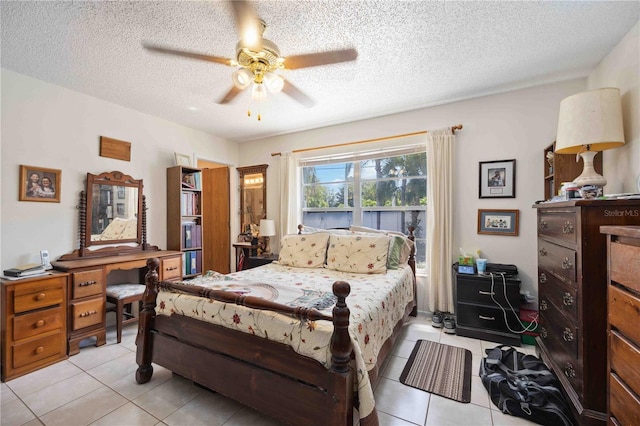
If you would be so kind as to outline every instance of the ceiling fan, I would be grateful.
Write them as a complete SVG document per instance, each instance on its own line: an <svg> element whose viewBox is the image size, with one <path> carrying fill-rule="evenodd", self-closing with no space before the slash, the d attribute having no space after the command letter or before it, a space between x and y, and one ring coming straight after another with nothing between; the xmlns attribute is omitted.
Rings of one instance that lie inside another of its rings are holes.
<svg viewBox="0 0 640 426"><path fill-rule="evenodd" d="M258 17L255 9L248 1L242 0L230 1L235 17L236 25L240 34L240 39L236 46L236 58L232 59L204 54L190 51L178 50L143 42L143 47L148 50L160 53L174 55L226 65L237 68L232 75L233 86L217 103L226 104L233 100L240 92L251 86L253 100L260 101L266 98L267 90L273 93L282 91L295 100L308 107L314 106L314 100L275 71L282 70L291 70L350 61L357 59L357 52L354 48L290 56L286 57L281 56L278 46L274 42L262 37L267 23Z"/></svg>

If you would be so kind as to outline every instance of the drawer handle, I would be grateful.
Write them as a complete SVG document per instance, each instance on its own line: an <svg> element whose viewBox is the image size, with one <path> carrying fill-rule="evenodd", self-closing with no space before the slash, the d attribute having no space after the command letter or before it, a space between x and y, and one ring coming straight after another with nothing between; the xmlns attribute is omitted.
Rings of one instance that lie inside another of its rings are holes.
<svg viewBox="0 0 640 426"><path fill-rule="evenodd" d="M541 338L546 339L548 337L548 333L545 327L541 327L540 330L540 337L543 337Z"/></svg>
<svg viewBox="0 0 640 426"><path fill-rule="evenodd" d="M97 314L97 311L93 310L91 311L87 311L79 314L80 319L81 318L86 317Z"/></svg>
<svg viewBox="0 0 640 426"><path fill-rule="evenodd" d="M565 367L564 372L565 376L566 376L569 378L575 378L576 373L574 368L571 363L568 362Z"/></svg>
<svg viewBox="0 0 640 426"><path fill-rule="evenodd" d="M563 304L566 306L570 306L573 304L574 300L572 296L569 292L565 292L563 296Z"/></svg>
<svg viewBox="0 0 640 426"><path fill-rule="evenodd" d="M41 293L39 294L34 298L38 301L40 301L46 298L46 294L45 293Z"/></svg>
<svg viewBox="0 0 640 426"><path fill-rule="evenodd" d="M571 269L573 266L573 264L570 258L569 257L565 257L562 262L562 269L565 270Z"/></svg>
<svg viewBox="0 0 640 426"><path fill-rule="evenodd" d="M539 249L539 255L542 256L546 256L547 254L547 250L543 247Z"/></svg>
<svg viewBox="0 0 640 426"><path fill-rule="evenodd" d="M484 295L488 295L492 296L496 294L494 292L490 292L479 290L479 294Z"/></svg>
<svg viewBox="0 0 640 426"><path fill-rule="evenodd" d="M478 315L479 318L483 320L495 321L495 317L489 317L481 315Z"/></svg>
<svg viewBox="0 0 640 426"><path fill-rule="evenodd" d="M544 311L548 310L548 306L546 300L541 300L539 305L539 309L542 311Z"/></svg>
<svg viewBox="0 0 640 426"><path fill-rule="evenodd" d="M79 285L79 287L84 287L93 285L97 284L97 281L93 280L91 281L81 282Z"/></svg>
<svg viewBox="0 0 640 426"><path fill-rule="evenodd" d="M548 228L548 223L546 221L542 220L541 220L539 224L539 229L542 230Z"/></svg>
<svg viewBox="0 0 640 426"><path fill-rule="evenodd" d="M545 273L541 273L539 277L539 282L542 283L546 283L547 279L547 277Z"/></svg>
<svg viewBox="0 0 640 426"><path fill-rule="evenodd" d="M563 226L562 230L563 232L563 234L572 234L574 230L574 229L573 225L571 221L567 221Z"/></svg>
<svg viewBox="0 0 640 426"><path fill-rule="evenodd" d="M42 319L39 320L35 323L35 327L38 328L39 328L45 325L47 323Z"/></svg>
<svg viewBox="0 0 640 426"><path fill-rule="evenodd" d="M570 329L569 328L565 328L563 332L563 340L567 341L565 342L570 342L574 340L574 336Z"/></svg>
<svg viewBox="0 0 640 426"><path fill-rule="evenodd" d="M42 353L44 351L44 347L43 346L39 346L35 349L35 353L38 354Z"/></svg>
<svg viewBox="0 0 640 426"><path fill-rule="evenodd" d="M167 266L166 271L172 271L177 269L177 267L173 266L175 267L168 267Z"/></svg>

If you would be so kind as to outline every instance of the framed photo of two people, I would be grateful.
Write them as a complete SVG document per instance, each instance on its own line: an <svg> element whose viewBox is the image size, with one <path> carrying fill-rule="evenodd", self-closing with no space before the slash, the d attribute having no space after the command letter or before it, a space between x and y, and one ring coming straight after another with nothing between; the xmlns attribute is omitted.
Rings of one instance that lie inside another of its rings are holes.
<svg viewBox="0 0 640 426"><path fill-rule="evenodd" d="M20 165L20 178L19 201L52 202L60 203L61 185L61 170L30 166Z"/></svg>
<svg viewBox="0 0 640 426"><path fill-rule="evenodd" d="M515 183L516 185L515 173L516 159L507 160L479 162L479 198L515 198Z"/></svg>

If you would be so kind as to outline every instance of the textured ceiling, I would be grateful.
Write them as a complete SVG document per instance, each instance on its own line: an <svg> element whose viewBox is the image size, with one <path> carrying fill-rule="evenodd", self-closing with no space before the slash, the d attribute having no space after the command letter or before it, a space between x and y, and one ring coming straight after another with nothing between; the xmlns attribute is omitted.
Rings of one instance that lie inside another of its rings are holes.
<svg viewBox="0 0 640 426"><path fill-rule="evenodd" d="M262 121L247 117L250 96L247 89L226 106L215 103L230 89L232 68L224 65L152 53L142 48L142 41L233 59L238 35L229 3L222 1L107 2L1 1L1 67L239 142L378 116L587 75L621 39L640 18L640 3L636 1L614 2L550 1L538 2L344 1L253 1L259 15L268 25L264 36L277 44L283 56L354 47L359 53L355 62L286 71L285 77L317 102L312 108L305 108L283 93L272 95L260 106Z"/></svg>

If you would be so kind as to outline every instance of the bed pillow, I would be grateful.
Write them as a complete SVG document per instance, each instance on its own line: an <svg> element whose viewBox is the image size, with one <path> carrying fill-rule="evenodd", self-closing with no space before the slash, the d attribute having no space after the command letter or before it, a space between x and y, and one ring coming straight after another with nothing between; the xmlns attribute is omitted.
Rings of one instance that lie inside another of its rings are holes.
<svg viewBox="0 0 640 426"><path fill-rule="evenodd" d="M326 259L327 244L329 239L329 233L323 232L318 233L297 235L299 234L293 234L285 235L282 240L278 263L282 265L309 268L320 268L324 266Z"/></svg>
<svg viewBox="0 0 640 426"><path fill-rule="evenodd" d="M349 231L370 234L382 234L386 235L391 239L389 248L388 269L397 269L398 265L402 265L407 264L410 255L414 247L414 241L410 240L405 234L395 231L381 230L360 226L351 226ZM401 240L402 243L397 263L395 263L395 252L398 248Z"/></svg>
<svg viewBox="0 0 640 426"><path fill-rule="evenodd" d="M329 241L329 246L327 252L327 263L326 268L345 272L374 274L381 273L385 273L387 269L387 261L389 245L389 238L385 235L341 235L331 234Z"/></svg>

